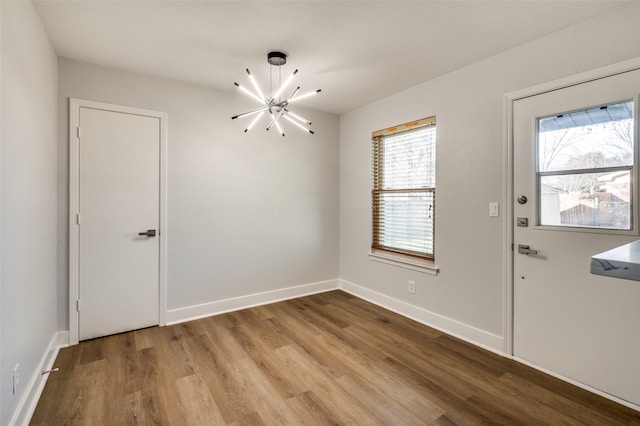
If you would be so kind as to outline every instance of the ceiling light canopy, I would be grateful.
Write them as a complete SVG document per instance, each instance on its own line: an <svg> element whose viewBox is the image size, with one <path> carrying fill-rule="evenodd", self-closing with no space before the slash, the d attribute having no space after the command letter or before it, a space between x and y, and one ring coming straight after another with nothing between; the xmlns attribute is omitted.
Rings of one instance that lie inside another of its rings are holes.
<svg viewBox="0 0 640 426"><path fill-rule="evenodd" d="M281 97L283 93L290 84L298 72L297 68L283 83L282 80L282 71L281 67L287 63L287 55L279 51L268 52L267 61L270 65L270 72L269 91L268 95L264 95L255 78L247 68L246 71L253 90L251 90L235 82L234 84L244 93L259 102L261 106L255 109L232 117L232 119L236 119L256 115L244 131L248 132L267 112L269 121L266 130L270 130L274 125L284 137L285 135L279 122L280 118L284 118L290 123L304 131L315 134L308 126L312 124L309 120L289 110L289 104L319 93L320 89L315 91L300 95L300 86L297 86L289 96L285 98ZM277 78L277 86L274 88L274 78ZM278 74L274 76L274 66Z"/></svg>

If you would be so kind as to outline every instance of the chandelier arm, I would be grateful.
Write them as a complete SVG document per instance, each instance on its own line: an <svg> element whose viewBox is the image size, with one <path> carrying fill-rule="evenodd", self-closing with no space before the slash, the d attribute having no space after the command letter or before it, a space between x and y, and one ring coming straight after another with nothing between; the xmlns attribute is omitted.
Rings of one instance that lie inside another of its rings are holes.
<svg viewBox="0 0 640 426"><path fill-rule="evenodd" d="M301 129L305 131L311 133L309 134L314 134L314 131L310 130L291 118L287 115L284 115L284 118Z"/></svg>
<svg viewBox="0 0 640 426"><path fill-rule="evenodd" d="M304 94L305 95L300 95L293 98L288 99L288 103L290 103L294 101L297 101L301 99L315 95L320 92L321 92L321 89L318 89L318 90Z"/></svg>
<svg viewBox="0 0 640 426"><path fill-rule="evenodd" d="M310 125L312 124L312 122L305 118L301 116L296 114L285 108L285 112L286 116L290 116L295 119L305 124Z"/></svg>
<svg viewBox="0 0 640 426"><path fill-rule="evenodd" d="M277 120L271 112L270 115L272 119L272 123L274 123L279 132L283 135L281 136L285 136L285 135L280 126ZM269 128L266 129L269 130ZM270 125L271 127L271 124Z"/></svg>
<svg viewBox="0 0 640 426"><path fill-rule="evenodd" d="M268 104L270 105L265 105L257 109L247 112L237 115L232 117L232 119L242 118L265 110L273 106L274 105Z"/></svg>
<svg viewBox="0 0 640 426"><path fill-rule="evenodd" d="M246 71L251 82L259 98L263 100L266 99L263 94L256 80L253 76L248 68L247 67Z"/></svg>
<svg viewBox="0 0 640 426"><path fill-rule="evenodd" d="M245 86L242 86L236 82L234 82L234 86L235 85L243 92L256 100L261 103L265 103L265 100L260 98L260 97L244 87Z"/></svg>
<svg viewBox="0 0 640 426"><path fill-rule="evenodd" d="M273 97L273 99L277 99L279 96L283 91L290 83L296 74L297 74L298 70L296 69L293 73L293 74L288 77L284 84L282 84L279 88L279 89Z"/></svg>
<svg viewBox="0 0 640 426"><path fill-rule="evenodd" d="M295 98L300 90L300 86L297 86L297 87L290 96L286 99L287 102L292 99Z"/></svg>
<svg viewBox="0 0 640 426"><path fill-rule="evenodd" d="M247 127L244 131L244 132L248 132L257 122L262 116L265 112L263 109L258 115Z"/></svg>
<svg viewBox="0 0 640 426"><path fill-rule="evenodd" d="M278 111L278 112L275 116L275 118L272 114L272 120L267 127L266 130L269 130L275 123L276 125L278 120L283 114L285 109L284 106Z"/></svg>
<svg viewBox="0 0 640 426"><path fill-rule="evenodd" d="M276 122L275 124L277 129L278 129L279 133L281 133L284 138L285 134L277 121Z"/></svg>

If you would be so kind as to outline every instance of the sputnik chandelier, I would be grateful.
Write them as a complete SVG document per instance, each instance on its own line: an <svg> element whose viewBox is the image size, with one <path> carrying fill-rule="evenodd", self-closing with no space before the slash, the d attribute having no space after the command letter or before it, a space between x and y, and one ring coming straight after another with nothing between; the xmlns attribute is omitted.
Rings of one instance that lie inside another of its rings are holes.
<svg viewBox="0 0 640 426"><path fill-rule="evenodd" d="M299 96L300 86L295 89L288 98L282 98L282 94L298 72L297 68L282 84L281 76L282 74L281 67L286 64L287 56L284 52L276 51L268 52L267 60L270 65L270 72L269 93L266 97L261 90L256 80L249 70L250 69L246 69L249 79L253 87L254 91L250 90L236 82L234 84L243 92L259 102L262 106L258 108L232 117L234 120L240 118L256 115L244 131L248 132L261 118L266 113L270 120L266 128L267 131L275 126L280 133L285 136L279 121L281 117L298 127L304 131L314 134L312 130L307 127L312 124L309 120L296 114L289 110L289 104L319 93L320 89ZM276 77L278 81L278 87L274 94L272 91L273 82ZM277 75L274 77L273 68L277 66Z"/></svg>

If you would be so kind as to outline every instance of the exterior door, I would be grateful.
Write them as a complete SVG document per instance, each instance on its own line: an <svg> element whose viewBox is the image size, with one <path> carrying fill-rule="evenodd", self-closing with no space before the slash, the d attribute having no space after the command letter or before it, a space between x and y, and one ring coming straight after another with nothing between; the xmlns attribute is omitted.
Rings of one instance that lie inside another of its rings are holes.
<svg viewBox="0 0 640 426"><path fill-rule="evenodd" d="M513 106L514 174L514 288L513 348L515 357L533 365L640 406L640 282L590 274L590 256L638 239L638 143L637 132L638 94L640 90L640 71L633 71L515 101Z"/></svg>
<svg viewBox="0 0 640 426"><path fill-rule="evenodd" d="M79 341L159 324L159 295L160 247L159 243L160 199L160 118L98 108L80 106L79 110L78 231L78 310Z"/></svg>

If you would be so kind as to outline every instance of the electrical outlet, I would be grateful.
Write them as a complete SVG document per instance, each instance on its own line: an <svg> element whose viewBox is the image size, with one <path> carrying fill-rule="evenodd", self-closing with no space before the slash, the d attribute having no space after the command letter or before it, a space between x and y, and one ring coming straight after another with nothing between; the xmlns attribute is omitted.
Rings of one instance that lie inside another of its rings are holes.
<svg viewBox="0 0 640 426"><path fill-rule="evenodd" d="M19 364L16 364L14 368L13 369L13 395L15 395L18 393L19 377Z"/></svg>
<svg viewBox="0 0 640 426"><path fill-rule="evenodd" d="M415 285L415 281L409 280L408 283L408 292L412 294L415 294L416 290Z"/></svg>

